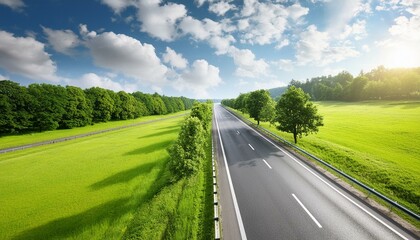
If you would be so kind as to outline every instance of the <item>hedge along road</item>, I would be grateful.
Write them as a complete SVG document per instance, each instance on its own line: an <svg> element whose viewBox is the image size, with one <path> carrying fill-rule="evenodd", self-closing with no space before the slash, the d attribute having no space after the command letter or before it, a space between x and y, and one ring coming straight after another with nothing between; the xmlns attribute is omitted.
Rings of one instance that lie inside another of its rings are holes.
<svg viewBox="0 0 420 240"><path fill-rule="evenodd" d="M186 115L189 113L184 113L177 115L151 120L132 124L116 127L107 129L80 134L67 137L60 138L44 141L12 147L8 148L0 149L0 154L6 153L9 152L21 150L34 147L40 146L57 143L71 140L85 137L99 134L118 130L137 126L165 120L175 118Z"/></svg>

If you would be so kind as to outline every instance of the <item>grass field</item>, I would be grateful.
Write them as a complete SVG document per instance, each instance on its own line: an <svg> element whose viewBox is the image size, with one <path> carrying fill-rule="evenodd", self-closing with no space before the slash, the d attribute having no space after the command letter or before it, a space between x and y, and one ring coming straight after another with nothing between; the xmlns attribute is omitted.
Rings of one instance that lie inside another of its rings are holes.
<svg viewBox="0 0 420 240"><path fill-rule="evenodd" d="M167 147L175 140L180 129L180 123L185 117L181 117L74 140L0 155L0 239L121 239L128 228L135 228L132 222L149 206L159 205L159 196L170 191L170 195L162 197L165 202L168 198L181 199L188 191L187 181L169 185L169 174L166 168L166 163L168 158ZM147 222L159 220L158 216L147 215L145 221ZM200 201L204 199L204 192L199 195ZM197 188L202 192L205 187L201 185Z"/></svg>
<svg viewBox="0 0 420 240"><path fill-rule="evenodd" d="M189 111L180 112L166 115L149 116L133 119L121 121L112 121L104 123L97 123L93 125L71 129L63 129L51 131L39 132L28 134L17 135L7 136L0 137L0 149L8 148L23 145L50 140L66 137L82 134L103 130L113 128L144 122L153 120L175 116L188 113Z"/></svg>
<svg viewBox="0 0 420 240"><path fill-rule="evenodd" d="M341 102L316 102L320 114L324 117L324 126L320 130L318 134L306 136L298 140L298 145L349 174L410 208L418 213L420 212L420 102L396 102L375 101L369 102L345 103ZM289 141L293 143L293 134L281 132L264 122L262 126L271 130Z"/></svg>

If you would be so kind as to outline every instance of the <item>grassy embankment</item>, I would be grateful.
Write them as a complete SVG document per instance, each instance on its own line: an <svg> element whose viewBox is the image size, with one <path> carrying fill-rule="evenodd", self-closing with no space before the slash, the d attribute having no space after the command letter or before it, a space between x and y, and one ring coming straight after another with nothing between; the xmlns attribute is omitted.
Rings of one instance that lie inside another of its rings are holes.
<svg viewBox="0 0 420 240"><path fill-rule="evenodd" d="M184 117L180 117L65 142L8 153L0 155L0 239L119 239L130 236L130 232L149 237L147 233L152 232L157 236L192 236L203 239L212 234L212 215L204 215L210 201L206 193L211 193L211 185L203 180L211 173L211 160L203 172L197 175L197 179L171 184L169 172L166 167L168 156L166 149L176 138L180 129L180 124ZM87 132L98 130L97 125L87 127ZM122 123L115 122L101 129L113 127ZM143 228L153 222L160 224ZM3 137L2 141L7 142L7 138L15 137ZM80 131L80 129L64 130L65 131ZM49 133L39 133L43 136ZM124 121L124 125L130 122Z"/></svg>
<svg viewBox="0 0 420 240"><path fill-rule="evenodd" d="M420 213L420 102L394 102L378 101L374 102L345 103L341 102L316 102L319 112L324 118L324 125L317 134L306 136L298 140L298 146L305 149L365 183L418 213ZM280 132L264 121L261 125L293 143L293 134Z"/></svg>

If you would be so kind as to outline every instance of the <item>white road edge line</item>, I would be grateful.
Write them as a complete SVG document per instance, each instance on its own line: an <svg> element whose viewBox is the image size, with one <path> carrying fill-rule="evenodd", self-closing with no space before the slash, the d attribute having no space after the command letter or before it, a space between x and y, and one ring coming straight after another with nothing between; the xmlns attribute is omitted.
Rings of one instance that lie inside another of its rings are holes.
<svg viewBox="0 0 420 240"><path fill-rule="evenodd" d="M231 178L225 152L224 150L223 143L220 132L216 114L216 111L214 111L217 130L220 143L224 161L226 167L226 171L229 185L232 196L233 203L235 210L236 215L242 240L247 240L247 239L242 219L238 205L235 192L234 189Z"/></svg>
<svg viewBox="0 0 420 240"><path fill-rule="evenodd" d="M251 144L248 144L251 149L255 151L255 150L252 146Z"/></svg>
<svg viewBox="0 0 420 240"><path fill-rule="evenodd" d="M265 159L262 159L267 166L271 169L273 168L267 163L267 161Z"/></svg>
<svg viewBox="0 0 420 240"><path fill-rule="evenodd" d="M285 151L257 131L249 126L240 119L231 113L227 110L224 111L226 111L242 123L242 124L256 133L268 142L295 161L297 163L308 171L328 186L346 199L353 204L370 216L390 230L400 237L405 240L410 240L407 238L396 230L374 215L354 201L327 182L308 168L305 166L299 161L291 155Z"/></svg>
<svg viewBox="0 0 420 240"><path fill-rule="evenodd" d="M320 228L322 228L321 224L316 220L316 219L309 211L302 203L295 195L296 194L292 194L292 195L299 204L311 218L317 225Z"/></svg>

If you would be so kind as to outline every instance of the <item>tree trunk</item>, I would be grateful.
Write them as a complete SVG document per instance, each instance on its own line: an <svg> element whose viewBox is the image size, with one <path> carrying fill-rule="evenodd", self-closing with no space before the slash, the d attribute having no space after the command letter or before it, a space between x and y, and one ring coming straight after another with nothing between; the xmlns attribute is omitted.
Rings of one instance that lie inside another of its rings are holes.
<svg viewBox="0 0 420 240"><path fill-rule="evenodd" d="M257 125L259 125L260 121L261 120L257 120Z"/></svg>
<svg viewBox="0 0 420 240"><path fill-rule="evenodd" d="M294 143L297 144L297 131L295 126L293 133L294 139Z"/></svg>

